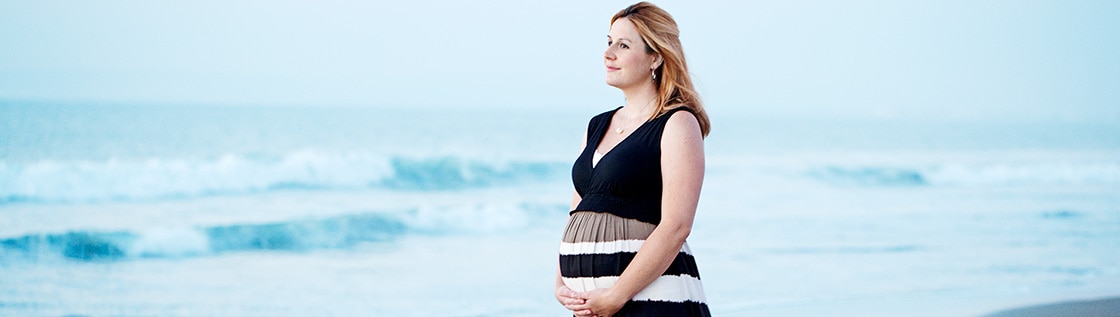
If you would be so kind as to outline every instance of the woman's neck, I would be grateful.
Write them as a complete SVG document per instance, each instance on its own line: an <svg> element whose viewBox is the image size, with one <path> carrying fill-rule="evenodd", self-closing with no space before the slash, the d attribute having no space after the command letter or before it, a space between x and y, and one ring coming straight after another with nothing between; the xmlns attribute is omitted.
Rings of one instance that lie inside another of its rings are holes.
<svg viewBox="0 0 1120 317"><path fill-rule="evenodd" d="M621 111L628 113L628 116L637 117L642 116L647 117L651 116L656 110L658 106L656 102L658 97L656 87L653 82L629 89L623 90L626 100L626 104Z"/></svg>

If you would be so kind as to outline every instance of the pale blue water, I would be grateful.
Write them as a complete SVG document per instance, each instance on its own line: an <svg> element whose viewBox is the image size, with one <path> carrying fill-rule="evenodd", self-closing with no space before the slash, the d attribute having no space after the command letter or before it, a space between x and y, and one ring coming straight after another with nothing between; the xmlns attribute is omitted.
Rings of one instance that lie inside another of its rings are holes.
<svg viewBox="0 0 1120 317"><path fill-rule="evenodd" d="M553 109L420 111L405 109L278 108L30 103L0 102L0 315L181 315L564 316L552 296L555 252L571 195L569 172L588 118L613 106L593 110ZM696 254L713 312L720 316L872 315L969 316L1011 305L1050 300L1120 294L1120 129L1115 122L948 122L753 118L725 113L713 108L714 131L707 141L708 172L690 245Z"/></svg>

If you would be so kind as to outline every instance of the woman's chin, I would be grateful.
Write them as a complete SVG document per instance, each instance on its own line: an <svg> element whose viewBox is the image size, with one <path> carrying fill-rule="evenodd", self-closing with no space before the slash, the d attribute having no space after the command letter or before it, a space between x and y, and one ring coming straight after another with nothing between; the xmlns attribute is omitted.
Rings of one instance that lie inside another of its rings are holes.
<svg viewBox="0 0 1120 317"><path fill-rule="evenodd" d="M613 87L618 88L622 88L627 86L627 83L616 78L607 77L605 81L606 84Z"/></svg>

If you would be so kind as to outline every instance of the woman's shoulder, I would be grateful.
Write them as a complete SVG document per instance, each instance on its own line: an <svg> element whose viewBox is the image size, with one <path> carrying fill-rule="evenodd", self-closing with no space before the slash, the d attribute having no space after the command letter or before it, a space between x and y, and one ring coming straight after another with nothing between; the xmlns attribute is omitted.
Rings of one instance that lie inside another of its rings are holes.
<svg viewBox="0 0 1120 317"><path fill-rule="evenodd" d="M666 120L670 122L678 122L682 120L686 120L698 121L694 109L684 104L675 104L668 107L668 109L663 116L667 117Z"/></svg>
<svg viewBox="0 0 1120 317"><path fill-rule="evenodd" d="M622 106L618 106L614 108L601 113L597 115L595 116L597 117L605 117L603 116L609 117L622 108L624 107Z"/></svg>
<svg viewBox="0 0 1120 317"><path fill-rule="evenodd" d="M700 127L699 120L691 108L682 105L675 108L672 108L667 115L669 117L666 119L665 128L666 132L671 133L686 133L694 131L700 131Z"/></svg>
<svg viewBox="0 0 1120 317"><path fill-rule="evenodd" d="M593 123L598 122L602 120L610 120L615 112L616 112L623 107L621 106L620 106L613 109L605 111L592 117L590 121Z"/></svg>

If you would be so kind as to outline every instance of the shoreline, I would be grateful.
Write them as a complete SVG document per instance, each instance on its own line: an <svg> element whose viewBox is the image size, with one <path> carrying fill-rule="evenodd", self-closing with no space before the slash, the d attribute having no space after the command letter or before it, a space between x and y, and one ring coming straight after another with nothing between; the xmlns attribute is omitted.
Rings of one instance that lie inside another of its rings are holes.
<svg viewBox="0 0 1120 317"><path fill-rule="evenodd" d="M981 315L981 317L1029 317L1074 316L1090 317L1101 316L1120 316L1120 296L1111 296L1093 299L1064 301L1033 305L1019 307L1001 310Z"/></svg>

